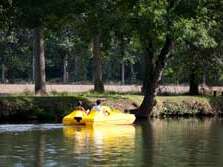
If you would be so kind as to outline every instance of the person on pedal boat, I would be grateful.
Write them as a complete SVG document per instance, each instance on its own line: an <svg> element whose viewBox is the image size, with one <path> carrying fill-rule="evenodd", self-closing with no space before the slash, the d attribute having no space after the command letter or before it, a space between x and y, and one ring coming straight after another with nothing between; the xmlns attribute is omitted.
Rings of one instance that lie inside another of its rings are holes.
<svg viewBox="0 0 223 167"><path fill-rule="evenodd" d="M75 110L79 110L86 111L84 107L83 106L83 102L82 101L78 101L77 106L76 105Z"/></svg>
<svg viewBox="0 0 223 167"><path fill-rule="evenodd" d="M94 109L98 112L100 112L105 115L109 115L109 113L108 112L103 110L101 104L101 100L97 99L99 100L96 100L96 105L92 108Z"/></svg>
<svg viewBox="0 0 223 167"><path fill-rule="evenodd" d="M97 99L99 100L96 100L96 103L94 107L92 108L99 112L102 112L101 105L101 100Z"/></svg>

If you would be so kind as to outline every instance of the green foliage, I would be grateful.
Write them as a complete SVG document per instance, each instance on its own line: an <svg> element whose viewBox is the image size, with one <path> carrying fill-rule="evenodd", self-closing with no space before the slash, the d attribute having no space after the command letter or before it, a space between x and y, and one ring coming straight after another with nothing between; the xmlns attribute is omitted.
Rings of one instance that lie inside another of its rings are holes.
<svg viewBox="0 0 223 167"><path fill-rule="evenodd" d="M192 43L195 47L200 48L212 48L216 46L217 44L214 39L212 35L211 37L210 31L212 28L212 27L216 25L215 21L207 23L209 24L207 25L206 23L202 22L200 22L200 20L193 19L187 20L189 19L182 19L174 25L175 30L176 28L175 35L176 36L177 36L176 42L185 45L189 44L187 43Z"/></svg>
<svg viewBox="0 0 223 167"><path fill-rule="evenodd" d="M86 106L90 105L89 101L83 98L79 97L65 97L61 96L53 97L21 97L23 96L17 97L12 97L1 97L0 100L0 106L1 110L0 115L0 120L2 121L13 120L21 122L22 121L28 121L37 120L41 122L45 121L48 122L61 122L63 117L63 116L72 111L73 107L77 104L78 100L82 100Z"/></svg>
<svg viewBox="0 0 223 167"><path fill-rule="evenodd" d="M11 82L16 82L20 80L30 81L32 77L32 28L37 27L42 27L45 32L46 62L47 77L48 81L59 82L62 80L63 62L65 56L68 56L68 65L69 81L72 82L82 81L91 82L93 78L91 72L93 69L92 63L91 46L92 39L96 34L100 34L103 60L103 65L104 77L107 82L112 81L119 82L121 77L121 63L125 63L127 83L132 83L134 77L134 82L141 83L143 79L143 65L145 64L143 57L147 48L154 57L154 65L160 52L163 47L167 35L171 36L174 42L174 50L171 58L163 76L163 83L187 83L192 67L196 69L197 77L201 83L203 73L207 74L207 81L211 84L222 84L222 49L223 43L222 20L222 1L216 0L169 0L171 1L161 0L157 1L145 0L139 1L127 0L98 0L94 1L88 0L79 1L67 0L50 0L46 1L20 0L5 1L5 0L0 3L0 52L1 64L6 65L6 78Z"/></svg>
<svg viewBox="0 0 223 167"><path fill-rule="evenodd" d="M157 104L154 108L152 114L153 117L179 117L186 116L184 117L195 116L213 116L218 114L218 110L216 110L216 107L220 107L221 105L222 104L217 101L221 99L221 97L215 98L217 99L213 100L212 101L210 97L201 97L181 96L173 97L169 96L171 97L158 97L157 100ZM213 104L213 102L214 101L217 103Z"/></svg>
<svg viewBox="0 0 223 167"><path fill-rule="evenodd" d="M0 48L0 59L1 63L5 65L7 70L7 75L6 77L12 81L13 81L25 79L31 80L31 62L32 50L30 43L32 43L30 36L30 32L26 30L22 29L13 29L10 33L5 31L1 31Z"/></svg>

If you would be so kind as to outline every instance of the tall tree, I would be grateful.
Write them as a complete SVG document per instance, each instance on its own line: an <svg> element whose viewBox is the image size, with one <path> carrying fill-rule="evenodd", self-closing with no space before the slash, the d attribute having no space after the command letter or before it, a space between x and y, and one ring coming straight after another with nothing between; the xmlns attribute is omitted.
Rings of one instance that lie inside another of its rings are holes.
<svg viewBox="0 0 223 167"><path fill-rule="evenodd" d="M18 0L14 2L16 9L16 16L17 20L21 27L22 26L31 29L33 29L34 51L35 73L35 94L44 95L46 94L46 82L45 65L45 61L44 40L44 31L46 19L49 15L48 10L50 3L50 1L46 2L42 1L40 2L36 2L29 0Z"/></svg>
<svg viewBox="0 0 223 167"><path fill-rule="evenodd" d="M106 47L109 43L110 37L110 33L115 20L113 10L114 12L114 6L116 5L116 1L104 0L95 0L97 1L86 0L82 7L84 10L80 16L76 16L76 27L78 27L85 38L89 41L91 41L93 61L93 70L94 86L94 90L98 92L103 92L104 90L103 73L103 57L107 48Z"/></svg>
<svg viewBox="0 0 223 167"><path fill-rule="evenodd" d="M7 70L6 63L6 48L10 48L9 47L10 40L9 37L11 34L12 27L12 23L14 11L14 7L11 0L7 0L5 1L1 1L0 4L0 56L1 62L2 78L2 82L5 83L6 79L6 68Z"/></svg>
<svg viewBox="0 0 223 167"><path fill-rule="evenodd" d="M34 33L33 38L34 36L34 49L35 61L34 59L35 65L35 94L44 95L46 94L46 81L45 64L45 59L44 42L44 34L41 27L35 27L33 33Z"/></svg>
<svg viewBox="0 0 223 167"><path fill-rule="evenodd" d="M196 23L199 23L203 20L197 19L200 15L208 17L207 13L203 13L206 7L206 2L197 0L190 1L182 0L177 1L173 0L164 0L160 1L140 1L133 6L134 15L133 22L139 35L140 40L145 52L144 57L145 68L143 86L144 98L138 112L134 113L140 117L146 117L150 114L155 103L155 98L159 84L162 74L164 68L170 55L173 48L173 45L176 41L176 39L184 34L180 33L179 27L178 25L183 23L186 27L188 21L196 19Z"/></svg>
<svg viewBox="0 0 223 167"><path fill-rule="evenodd" d="M15 0L14 4L16 8L16 19L17 23L24 27L31 29L33 29L34 46L35 64L35 93L38 94L42 95L46 94L46 85L45 62L44 39L44 30L49 29L53 27L61 26L65 21L64 22L65 18L69 14L71 9L73 9L74 5L75 4L71 1L51 0L46 1L42 0L38 1L28 0Z"/></svg>

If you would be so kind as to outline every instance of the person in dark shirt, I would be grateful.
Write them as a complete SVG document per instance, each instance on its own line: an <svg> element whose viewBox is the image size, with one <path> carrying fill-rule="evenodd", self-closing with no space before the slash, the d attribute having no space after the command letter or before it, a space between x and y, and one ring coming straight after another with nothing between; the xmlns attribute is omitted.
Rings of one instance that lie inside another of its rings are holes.
<svg viewBox="0 0 223 167"><path fill-rule="evenodd" d="M76 105L75 110L80 110L85 111L84 107L83 106L83 102L82 101L78 101L77 106Z"/></svg>

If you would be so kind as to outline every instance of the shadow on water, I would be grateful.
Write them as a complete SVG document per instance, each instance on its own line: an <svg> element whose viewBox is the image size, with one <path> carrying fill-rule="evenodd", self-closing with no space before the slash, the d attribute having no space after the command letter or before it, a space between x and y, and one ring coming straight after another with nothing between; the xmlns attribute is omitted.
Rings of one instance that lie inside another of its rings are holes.
<svg viewBox="0 0 223 167"><path fill-rule="evenodd" d="M136 166L147 166L152 167L153 165L153 158L154 152L153 147L154 143L153 134L153 130L152 126L151 121L143 120L136 122L136 126L135 143L137 143L137 148L136 157L135 162L136 160Z"/></svg>
<svg viewBox="0 0 223 167"><path fill-rule="evenodd" d="M44 154L46 142L46 137L45 133L41 133L41 132L37 134L36 139L37 139L36 144L35 153L36 151L35 156L36 154L35 159L35 167L43 167L44 161L44 156L45 156Z"/></svg>

